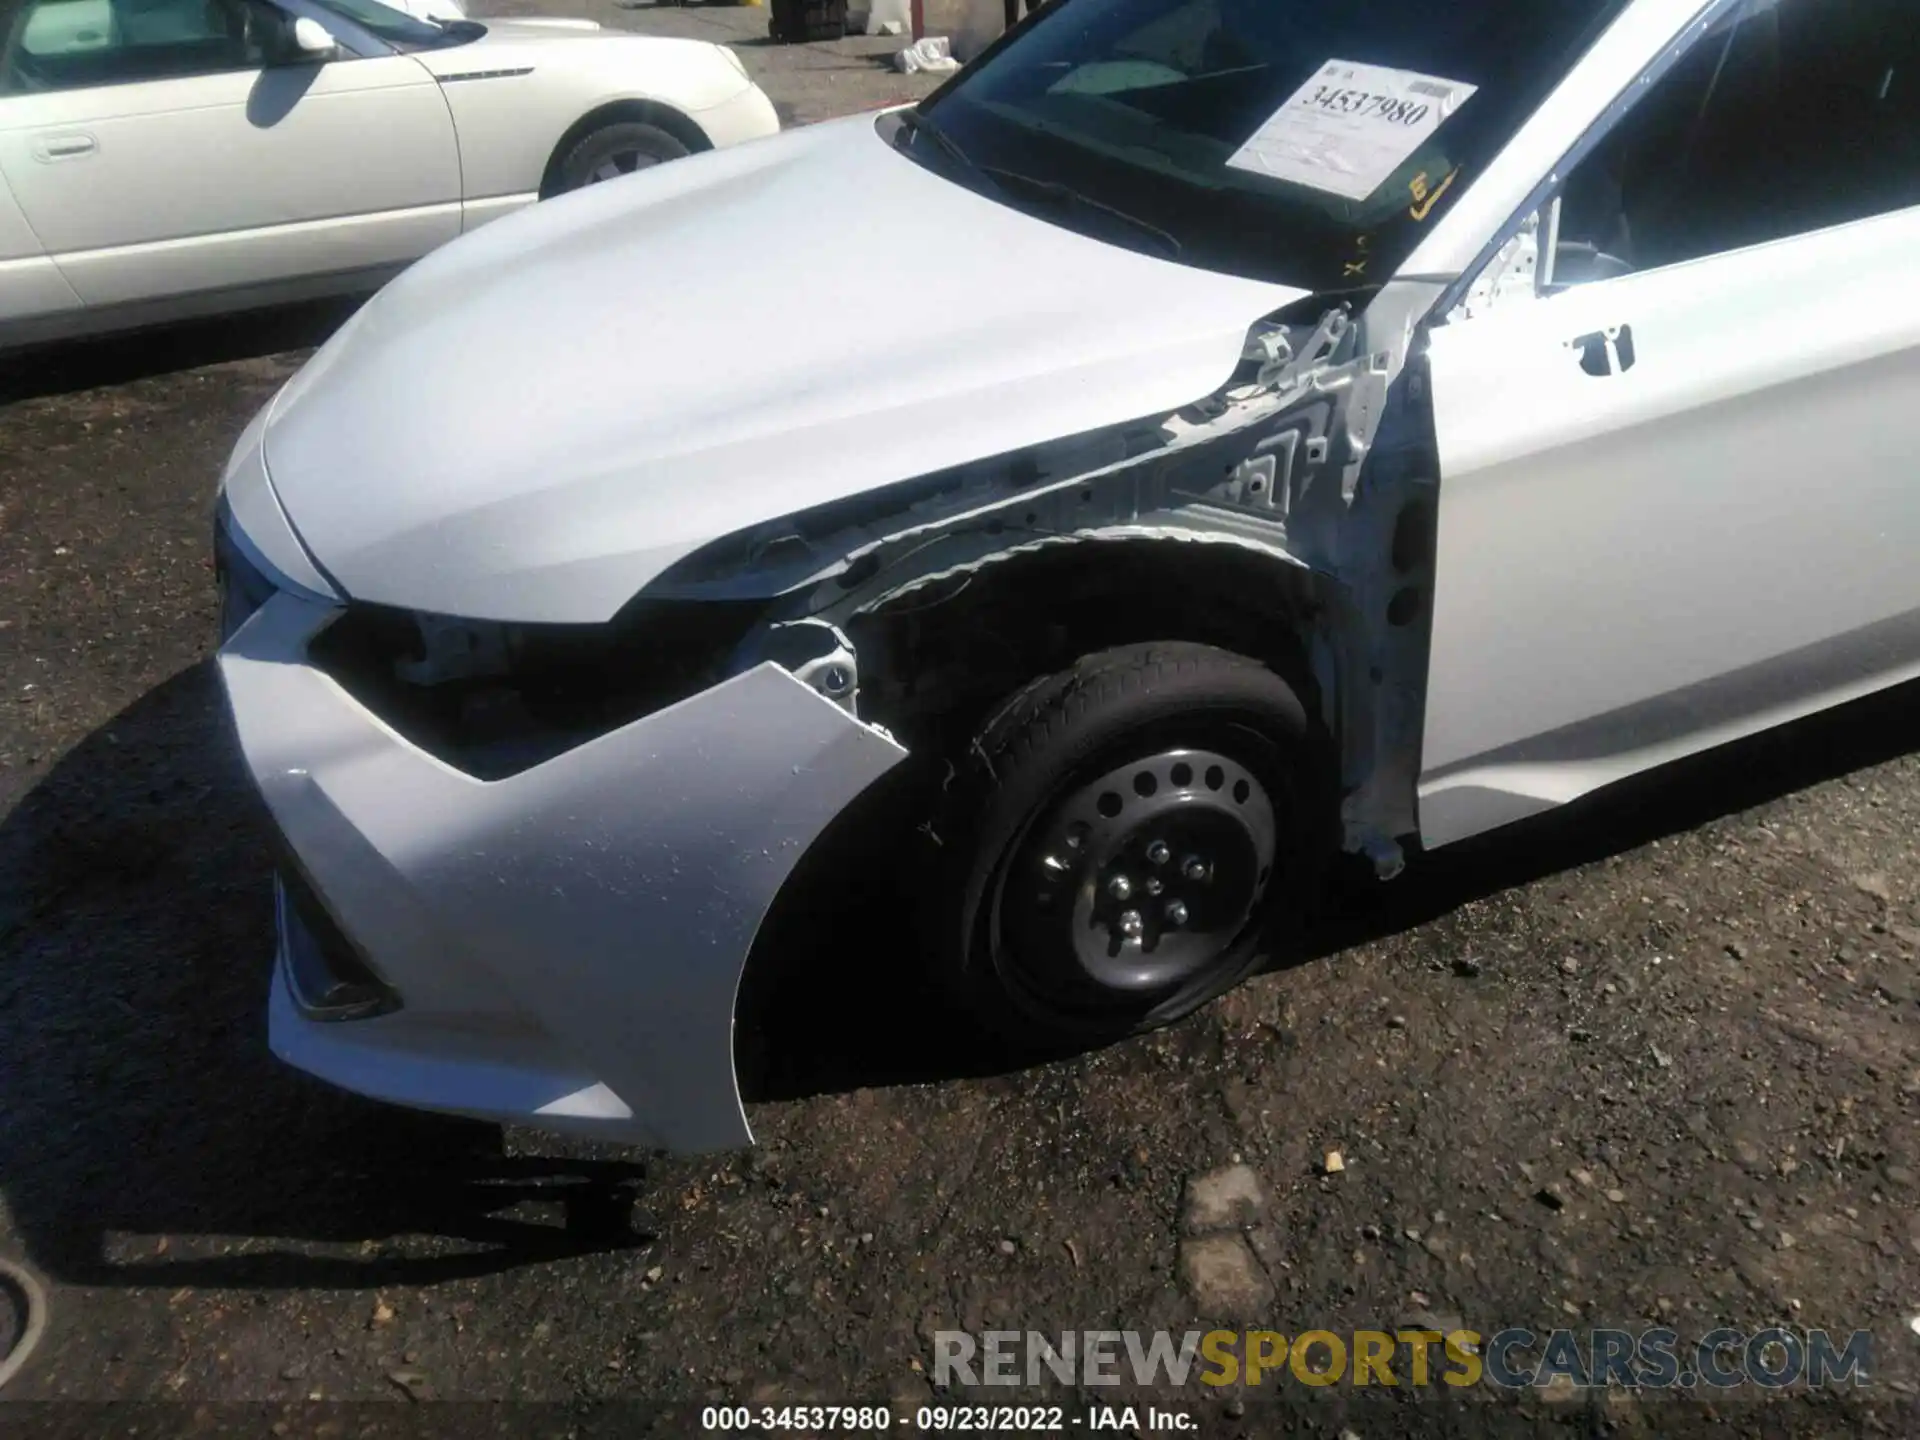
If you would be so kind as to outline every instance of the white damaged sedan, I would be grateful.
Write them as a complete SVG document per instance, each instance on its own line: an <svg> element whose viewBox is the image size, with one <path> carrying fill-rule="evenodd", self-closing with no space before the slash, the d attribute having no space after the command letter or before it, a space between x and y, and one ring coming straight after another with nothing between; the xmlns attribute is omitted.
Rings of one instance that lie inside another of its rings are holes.
<svg viewBox="0 0 1920 1440"><path fill-rule="evenodd" d="M1906 0L1388 0L1062 0L919 107L833 122L561 198L438 251L361 310L249 426L230 461L216 529L226 632L219 659L242 750L281 840L273 1047L293 1065L383 1099L695 1151L749 1142L732 1053L742 971L797 963L763 923L791 886L841 878L801 859L847 843L871 857L846 882L920 886L924 963L991 1031L1046 1044L1097 1042L1187 1015L1282 948L1342 849L1393 877L1406 856L1535 815L1655 765L1920 674L1920 33Z"/></svg>
<svg viewBox="0 0 1920 1440"><path fill-rule="evenodd" d="M544 196L778 131L774 108L730 49L709 43L608 31L588 20L464 20L452 0L409 0L430 19L371 0L23 0L0 8L0 347L329 294L370 290L428 250Z"/></svg>

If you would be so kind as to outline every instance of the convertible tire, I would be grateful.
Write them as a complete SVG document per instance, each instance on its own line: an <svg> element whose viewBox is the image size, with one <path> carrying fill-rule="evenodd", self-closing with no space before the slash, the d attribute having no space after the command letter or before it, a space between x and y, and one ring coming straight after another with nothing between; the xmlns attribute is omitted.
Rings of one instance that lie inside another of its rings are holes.
<svg viewBox="0 0 1920 1440"><path fill-rule="evenodd" d="M1018 1050L1080 1048L1172 1023L1237 985L1291 938L1337 846L1337 766L1323 728L1293 683L1256 660L1202 644L1154 643L1104 651L1023 688L994 712L957 767L933 831L945 860L930 947L942 986L994 1035Z"/></svg>
<svg viewBox="0 0 1920 1440"><path fill-rule="evenodd" d="M569 149L558 167L553 193L562 193L625 175L691 154L685 143L653 124L637 121L616 121L591 129Z"/></svg>

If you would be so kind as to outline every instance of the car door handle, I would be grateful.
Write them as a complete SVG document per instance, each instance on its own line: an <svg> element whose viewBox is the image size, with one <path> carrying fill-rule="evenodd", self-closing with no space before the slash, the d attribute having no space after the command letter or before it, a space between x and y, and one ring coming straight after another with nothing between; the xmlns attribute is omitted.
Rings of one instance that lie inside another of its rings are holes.
<svg viewBox="0 0 1920 1440"><path fill-rule="evenodd" d="M97 151L98 145L96 138L89 134L76 132L44 135L36 138L32 146L32 153L37 160L45 161L79 158Z"/></svg>
<svg viewBox="0 0 1920 1440"><path fill-rule="evenodd" d="M1622 373L1634 366L1636 355L1631 324L1622 325L1578 336L1565 343L1577 353L1581 370L1591 376L1600 377Z"/></svg>

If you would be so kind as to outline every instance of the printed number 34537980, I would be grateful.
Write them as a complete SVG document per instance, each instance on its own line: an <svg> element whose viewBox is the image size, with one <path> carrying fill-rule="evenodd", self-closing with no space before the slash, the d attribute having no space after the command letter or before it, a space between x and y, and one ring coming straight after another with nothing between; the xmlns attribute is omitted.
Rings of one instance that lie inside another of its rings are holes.
<svg viewBox="0 0 1920 1440"><path fill-rule="evenodd" d="M1429 103L1341 87L1319 86L1307 102L1320 109L1342 114L1367 114L1389 122L1409 126L1418 125L1431 112Z"/></svg>

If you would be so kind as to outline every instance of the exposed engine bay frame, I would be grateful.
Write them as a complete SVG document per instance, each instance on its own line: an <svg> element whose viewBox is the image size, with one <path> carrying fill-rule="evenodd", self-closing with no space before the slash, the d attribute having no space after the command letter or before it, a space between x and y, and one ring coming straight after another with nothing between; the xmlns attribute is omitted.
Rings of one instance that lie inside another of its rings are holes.
<svg viewBox="0 0 1920 1440"><path fill-rule="evenodd" d="M1384 875L1402 864L1397 839L1416 829L1411 807L1419 731L1434 475L1417 378L1397 389L1420 318L1432 308L1440 286L1416 280L1391 284L1366 297L1358 316L1344 303L1304 321L1282 315L1253 327L1237 375L1214 395L1154 422L1122 426L987 460L838 507L830 530L800 515L695 553L663 575L647 593L686 600L774 592L768 622L734 660L736 669L777 653L825 696L855 711L878 666L912 664L910 655L864 660L850 637L867 622L924 601L955 581L992 580L1027 557L1070 549L1092 564L1117 546L1223 547L1261 560L1295 602L1271 624L1295 626L1344 754L1346 845L1371 857Z"/></svg>

